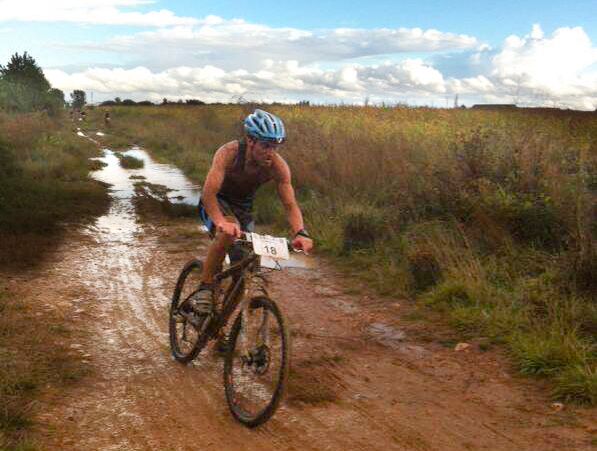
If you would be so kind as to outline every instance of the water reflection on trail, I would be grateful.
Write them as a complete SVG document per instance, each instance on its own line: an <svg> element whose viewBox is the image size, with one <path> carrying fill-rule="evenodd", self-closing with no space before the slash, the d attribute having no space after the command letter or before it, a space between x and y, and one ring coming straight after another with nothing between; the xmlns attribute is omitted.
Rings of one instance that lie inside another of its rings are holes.
<svg viewBox="0 0 597 451"><path fill-rule="evenodd" d="M149 342L166 343L166 306L175 274L170 278L166 276L158 281L148 279L154 276L146 268L151 268L156 257L157 240L153 235L143 233L143 225L138 223L132 199L134 195L134 184L140 179L149 183L163 185L171 190L172 202L197 202L198 190L176 167L157 163L142 149L134 148L122 153L143 160L144 167L132 170L122 168L116 153L109 149L103 149L104 155L97 159L106 164L103 168L92 173L93 178L110 185L111 207L107 213L97 219L94 225L88 228L87 235L102 246L92 248L80 266L81 281L94 291L99 316L109 320L100 326L101 346L106 353L120 349L151 349ZM135 351L140 353L139 365L126 368L115 366L110 370L134 373L147 371L147 364L142 351ZM169 354L163 354L159 360L161 364L168 364Z"/></svg>
<svg viewBox="0 0 597 451"><path fill-rule="evenodd" d="M120 166L119 159L111 149L104 149L104 156L97 159L107 164L102 169L93 173L93 178L111 185L110 192L113 198L112 206L108 214L99 218L96 225L102 234L102 241L131 241L139 227L136 223L134 209L131 200L134 194L134 184L140 180L153 184L157 184L165 186L169 189L168 198L172 203L182 202L192 204L198 203L199 193L198 186L190 182L179 169L170 165L157 163L143 150L138 148L134 148L122 153L144 161L144 166L139 169L125 169Z"/></svg>
<svg viewBox="0 0 597 451"><path fill-rule="evenodd" d="M120 166L118 158L112 150L104 148L104 156L98 159L108 165L102 169L94 173L94 178L113 185L112 190L118 198L130 198L134 193L134 183L142 179L148 183L162 185L170 190L168 197L171 202L175 203L180 202L194 204L198 203L199 193L198 186L189 181L179 169L171 165L158 163L151 158L146 151L136 147L121 153L125 156L130 156L143 161L143 167L138 169L124 169Z"/></svg>

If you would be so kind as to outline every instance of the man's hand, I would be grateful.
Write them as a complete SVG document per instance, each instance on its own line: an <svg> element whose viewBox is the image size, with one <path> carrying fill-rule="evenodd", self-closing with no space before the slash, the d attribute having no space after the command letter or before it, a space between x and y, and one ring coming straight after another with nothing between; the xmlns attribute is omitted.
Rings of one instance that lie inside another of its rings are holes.
<svg viewBox="0 0 597 451"><path fill-rule="evenodd" d="M297 235L292 241L292 245L294 248L301 249L306 253L309 253L313 247L313 240L307 237L301 235Z"/></svg>
<svg viewBox="0 0 597 451"><path fill-rule="evenodd" d="M225 234L225 235L232 236L238 238L241 236L241 230L240 225L234 222L228 221L224 221L217 225L217 230Z"/></svg>

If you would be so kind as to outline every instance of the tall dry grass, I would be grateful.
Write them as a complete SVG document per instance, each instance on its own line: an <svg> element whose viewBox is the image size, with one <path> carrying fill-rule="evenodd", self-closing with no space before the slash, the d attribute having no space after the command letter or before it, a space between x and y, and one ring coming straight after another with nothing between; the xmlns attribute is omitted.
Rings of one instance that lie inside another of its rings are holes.
<svg viewBox="0 0 597 451"><path fill-rule="evenodd" d="M65 223L76 222L92 217L105 209L109 201L105 188L87 176L93 164L88 158L99 154L97 146L73 133L63 125L62 121L52 120L44 113L7 114L0 112L0 238L2 242L0 249L0 266L23 267L42 259L42 248L55 244Z"/></svg>

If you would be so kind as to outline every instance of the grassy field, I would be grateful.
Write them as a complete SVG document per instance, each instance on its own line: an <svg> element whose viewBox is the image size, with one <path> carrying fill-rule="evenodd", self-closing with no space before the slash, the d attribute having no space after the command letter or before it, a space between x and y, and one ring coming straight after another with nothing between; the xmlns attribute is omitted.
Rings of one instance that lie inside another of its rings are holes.
<svg viewBox="0 0 597 451"><path fill-rule="evenodd" d="M337 257L340 265L377 288L381 294L407 297L416 301L423 313L428 308L443 312L460 339L482 338L485 349L495 344L505 344L520 372L552 379L554 398L597 405L597 115L590 113L543 110L496 111L467 109L283 106L265 106L286 121L289 137L281 153L289 162L308 228L316 238L319 249ZM218 146L240 135L240 121L255 105L213 105L203 106L116 107L111 109L114 146L138 142L159 158L176 164L195 180L201 182ZM263 189L256 206L258 221L286 231L285 215L272 187ZM102 111L97 110L90 118L100 124Z"/></svg>
<svg viewBox="0 0 597 451"><path fill-rule="evenodd" d="M32 410L39 392L47 383L60 387L78 380L87 370L78 357L72 355L64 343L73 332L63 318L53 315L22 294L22 271L29 269L44 261L48 252L67 236L68 224L79 223L96 216L105 210L110 203L106 188L88 177L89 170L97 164L87 158L99 154L98 146L76 135L60 118L51 119L44 113L7 114L0 112L0 243L0 366L0 450L28 450L39 449L29 438L29 429L32 424Z"/></svg>
<svg viewBox="0 0 597 451"><path fill-rule="evenodd" d="M3 245L0 249L0 267L26 267L43 258L43 249L57 243L66 223L84 220L95 216L107 208L109 201L105 187L89 178L87 173L98 163L88 158L100 154L97 145L75 134L60 118L51 119L44 113L5 114L0 111L0 235Z"/></svg>

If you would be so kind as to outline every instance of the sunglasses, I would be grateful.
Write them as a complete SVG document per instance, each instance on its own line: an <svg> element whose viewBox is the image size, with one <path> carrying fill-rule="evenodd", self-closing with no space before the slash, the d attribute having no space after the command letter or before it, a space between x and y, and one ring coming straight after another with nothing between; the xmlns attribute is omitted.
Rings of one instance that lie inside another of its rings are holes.
<svg viewBox="0 0 597 451"><path fill-rule="evenodd" d="M281 140L257 140L258 143L264 148L272 149L276 149L279 145L281 145L283 141Z"/></svg>

